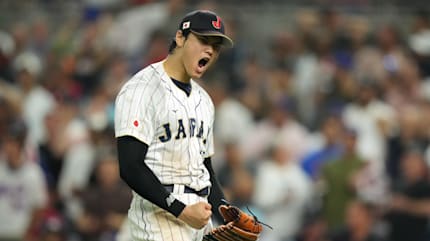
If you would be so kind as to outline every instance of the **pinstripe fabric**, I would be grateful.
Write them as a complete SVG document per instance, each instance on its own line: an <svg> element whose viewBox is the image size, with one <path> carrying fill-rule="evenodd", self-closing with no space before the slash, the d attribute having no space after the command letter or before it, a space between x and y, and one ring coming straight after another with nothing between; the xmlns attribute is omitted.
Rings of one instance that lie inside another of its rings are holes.
<svg viewBox="0 0 430 241"><path fill-rule="evenodd" d="M136 202L141 204L139 205L131 205L128 215L129 230L133 241L201 241L205 233L212 229L212 223L210 222L204 228L199 230L192 228L166 211L160 208L135 194L136 198L133 199L133 203ZM197 196L196 194L190 194L172 194L178 199L187 204L193 204L202 201L208 202L206 198ZM138 210L134 209L138 206Z"/></svg>
<svg viewBox="0 0 430 241"><path fill-rule="evenodd" d="M214 154L212 126L214 119L214 106L207 92L191 79L192 90L189 97L174 84L165 71L161 62L149 66L142 70L134 76L123 86L116 99L115 114L115 137L130 135L149 145L145 162L163 184L178 184L185 185L197 190L210 186L210 176L203 163L205 158ZM134 240L156 240L160 241L177 240L183 241L200 240L203 232L192 229L170 214L147 201L134 193L129 212L130 233ZM175 193L176 197L187 204L195 203L202 198L194 194Z"/></svg>

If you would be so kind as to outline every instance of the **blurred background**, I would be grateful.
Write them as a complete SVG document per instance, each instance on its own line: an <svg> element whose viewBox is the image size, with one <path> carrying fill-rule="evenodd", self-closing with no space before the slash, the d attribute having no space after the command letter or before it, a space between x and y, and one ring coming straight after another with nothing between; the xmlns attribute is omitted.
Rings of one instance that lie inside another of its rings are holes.
<svg viewBox="0 0 430 241"><path fill-rule="evenodd" d="M180 0L87 0L71 1L49 0L1 0L0 5L0 241L101 241L128 240L123 224L131 198L131 190L119 179L113 126L114 100L119 89L125 81L142 68L166 57L168 46L183 15L193 9L213 10L223 17L228 33L235 41L235 47L222 52L216 66L209 71L200 82L212 97L216 108L215 132L216 150L213 163L228 200L244 209L248 206L259 219L274 227L263 232L261 241L430 241L430 185L429 181L430 147L430 7L426 1L380 0L236 0L202 1Z"/></svg>

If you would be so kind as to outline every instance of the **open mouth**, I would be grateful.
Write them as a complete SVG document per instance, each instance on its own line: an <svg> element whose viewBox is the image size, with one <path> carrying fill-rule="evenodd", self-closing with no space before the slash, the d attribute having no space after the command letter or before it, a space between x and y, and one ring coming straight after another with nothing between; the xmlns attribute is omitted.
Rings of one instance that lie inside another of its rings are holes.
<svg viewBox="0 0 430 241"><path fill-rule="evenodd" d="M199 67L203 67L207 65L206 64L209 62L209 58L203 58L199 60L198 65Z"/></svg>

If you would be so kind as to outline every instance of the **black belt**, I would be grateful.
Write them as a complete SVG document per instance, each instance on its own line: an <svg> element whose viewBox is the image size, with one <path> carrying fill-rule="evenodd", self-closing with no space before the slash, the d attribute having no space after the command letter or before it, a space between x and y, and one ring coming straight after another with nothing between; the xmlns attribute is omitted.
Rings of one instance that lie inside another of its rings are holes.
<svg viewBox="0 0 430 241"><path fill-rule="evenodd" d="M187 186L184 186L184 193L193 193L198 195L199 196L205 197L205 196L209 195L209 187L206 187L198 191L191 188ZM170 184L168 185L164 185L165 189L169 192L172 193L174 189L174 184Z"/></svg>

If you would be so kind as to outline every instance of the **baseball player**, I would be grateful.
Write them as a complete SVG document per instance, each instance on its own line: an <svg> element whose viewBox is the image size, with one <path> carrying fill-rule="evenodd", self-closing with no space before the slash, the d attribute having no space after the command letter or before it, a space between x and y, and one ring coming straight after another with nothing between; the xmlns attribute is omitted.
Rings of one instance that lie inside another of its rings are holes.
<svg viewBox="0 0 430 241"><path fill-rule="evenodd" d="M128 219L132 240L177 241L201 240L205 232L211 228L211 217L213 210L216 210L224 196L215 177L210 158L214 154L213 137L214 107L208 93L193 80L200 78L217 59L222 46L231 47L233 43L231 39L225 35L223 21L215 13L207 11L195 11L186 15L181 22L170 47L168 56L162 61L146 67L131 78L121 89L116 99L115 122L115 133L117 140L121 177L133 190L133 198L128 215Z"/></svg>

